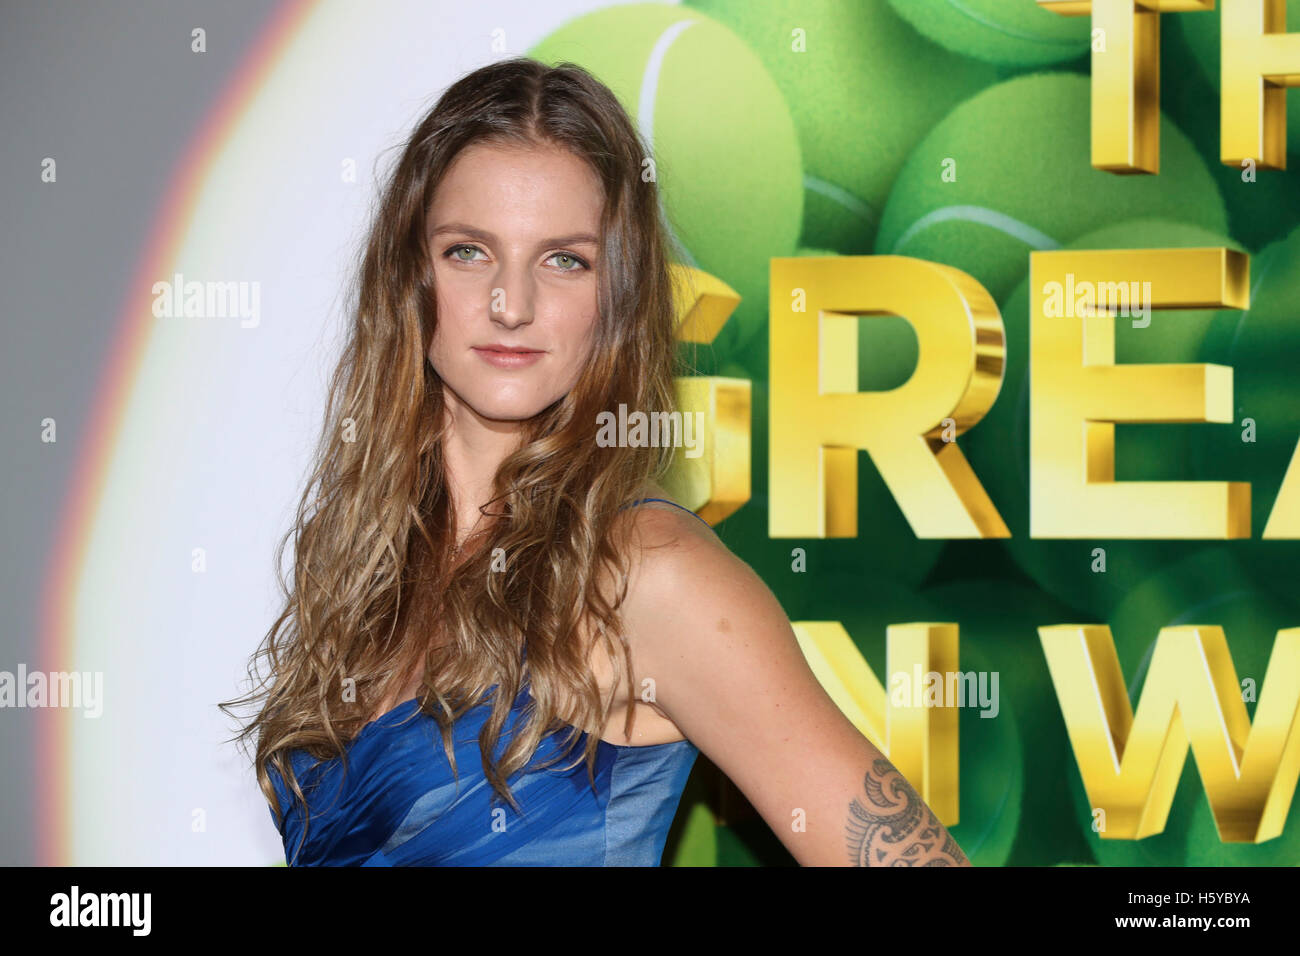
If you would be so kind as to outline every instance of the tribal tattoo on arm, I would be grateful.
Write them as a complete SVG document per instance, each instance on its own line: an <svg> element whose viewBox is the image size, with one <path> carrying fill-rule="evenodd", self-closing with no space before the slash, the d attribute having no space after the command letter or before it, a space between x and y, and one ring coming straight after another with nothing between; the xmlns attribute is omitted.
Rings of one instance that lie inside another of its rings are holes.
<svg viewBox="0 0 1300 956"><path fill-rule="evenodd" d="M864 779L866 803L855 798L851 802L846 830L849 853L853 866L970 866L969 861L953 839L898 770L887 759L876 759Z"/></svg>

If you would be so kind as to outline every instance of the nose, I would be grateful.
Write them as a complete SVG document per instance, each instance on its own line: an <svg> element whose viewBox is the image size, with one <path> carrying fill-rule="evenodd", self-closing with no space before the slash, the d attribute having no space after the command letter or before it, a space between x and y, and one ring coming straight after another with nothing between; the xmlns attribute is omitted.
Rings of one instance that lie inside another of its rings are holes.
<svg viewBox="0 0 1300 956"><path fill-rule="evenodd" d="M504 328L511 329L530 323L533 319L534 281L527 266L505 264L498 273L498 280L493 289L489 306L491 319Z"/></svg>

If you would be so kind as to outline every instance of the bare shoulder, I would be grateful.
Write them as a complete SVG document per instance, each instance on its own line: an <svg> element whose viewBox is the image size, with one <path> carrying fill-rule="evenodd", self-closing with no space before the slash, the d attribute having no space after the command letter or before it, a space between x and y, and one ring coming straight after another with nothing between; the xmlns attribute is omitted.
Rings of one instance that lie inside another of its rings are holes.
<svg viewBox="0 0 1300 956"><path fill-rule="evenodd" d="M697 515L682 506L659 499L650 499L630 510L629 519L632 525L630 563L632 581L643 587L652 587L665 575L691 568L701 562L715 564L729 559L738 561L725 546L711 527Z"/></svg>
<svg viewBox="0 0 1300 956"><path fill-rule="evenodd" d="M857 730L820 685L807 662L785 612L766 583L694 515L668 505L648 503L637 507L622 623L636 664L637 690L738 787L799 862L805 865L961 865L967 862L954 841L884 755Z"/></svg>
<svg viewBox="0 0 1300 956"><path fill-rule="evenodd" d="M628 593L624 605L624 616L641 621L644 632L653 621L667 619L675 604L689 596L693 601L707 594L713 609L722 613L730 603L766 596L779 614L780 609L764 584L745 562L729 550L713 529L697 515L660 493L631 509L632 532L630 538Z"/></svg>
<svg viewBox="0 0 1300 956"><path fill-rule="evenodd" d="M746 562L729 550L712 528L695 514L673 504L649 501L633 508L628 590L622 609L623 621L638 657L647 664L663 656L694 660L702 664L720 664L733 653L732 638L743 628L754 637L786 645L791 660L803 660L781 605L767 586Z"/></svg>
<svg viewBox="0 0 1300 956"><path fill-rule="evenodd" d="M779 631L788 621L772 592L746 562L729 550L712 528L692 512L675 503L650 500L628 510L630 524L627 591L619 612L636 664L638 678L645 677L661 660L693 661L704 667L722 665L733 650L728 639L743 622L768 634ZM660 489L654 498L667 498ZM715 633L719 640L707 639Z"/></svg>

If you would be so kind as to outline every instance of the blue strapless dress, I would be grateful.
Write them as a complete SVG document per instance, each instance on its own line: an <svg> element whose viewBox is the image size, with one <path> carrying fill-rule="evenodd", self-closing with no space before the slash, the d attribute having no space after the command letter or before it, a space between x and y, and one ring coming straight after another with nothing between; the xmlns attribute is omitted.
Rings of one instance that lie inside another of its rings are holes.
<svg viewBox="0 0 1300 956"><path fill-rule="evenodd" d="M586 733L558 763L540 770L534 766L562 753L566 731L544 737L530 764L508 781L524 815L497 799L482 770L477 736L491 709L486 702L459 717L452 733L460 781L452 775L435 720L421 713L414 697L366 725L348 745L347 774L339 757L319 763L301 750L290 757L312 813L303 841L303 811L273 767L270 774L284 817L280 829L289 865L434 866L657 866L684 787L699 751L687 740L658 745L628 746L599 741L594 771L596 790L590 788L585 761L580 759ZM529 699L526 687L517 699L494 753L500 758Z"/></svg>
<svg viewBox="0 0 1300 956"><path fill-rule="evenodd" d="M544 737L530 764L507 781L523 815L495 796L482 770L478 734L490 712L490 701L464 712L454 725L453 740L459 779L452 774L435 720L421 712L413 697L366 725L347 746L347 774L339 757L319 763L303 750L289 756L311 811L304 841L302 809L273 767L269 772L283 816L279 829L290 866L657 866L698 750L689 740L642 746L598 742L593 793L581 754L588 735L581 734L571 750L565 751L566 730ZM494 753L499 759L531 698L525 685L513 704ZM563 753L562 760L543 769L535 766Z"/></svg>

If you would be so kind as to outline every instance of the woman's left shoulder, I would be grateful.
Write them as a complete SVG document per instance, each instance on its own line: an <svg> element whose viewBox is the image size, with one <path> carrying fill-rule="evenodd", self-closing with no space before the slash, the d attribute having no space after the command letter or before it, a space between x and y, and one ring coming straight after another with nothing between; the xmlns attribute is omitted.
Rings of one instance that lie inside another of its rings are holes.
<svg viewBox="0 0 1300 956"><path fill-rule="evenodd" d="M624 610L647 625L665 625L678 611L706 612L723 619L731 611L763 614L786 622L773 594L747 563L733 553L705 520L661 492L633 508L628 590Z"/></svg>
<svg viewBox="0 0 1300 956"><path fill-rule="evenodd" d="M714 574L730 569L734 571L748 566L729 550L711 526L695 512L675 501L660 489L651 486L651 492L644 495L628 510L633 532L629 537L631 574L629 584L630 589L653 591L678 582L682 576L693 576L709 570Z"/></svg>

